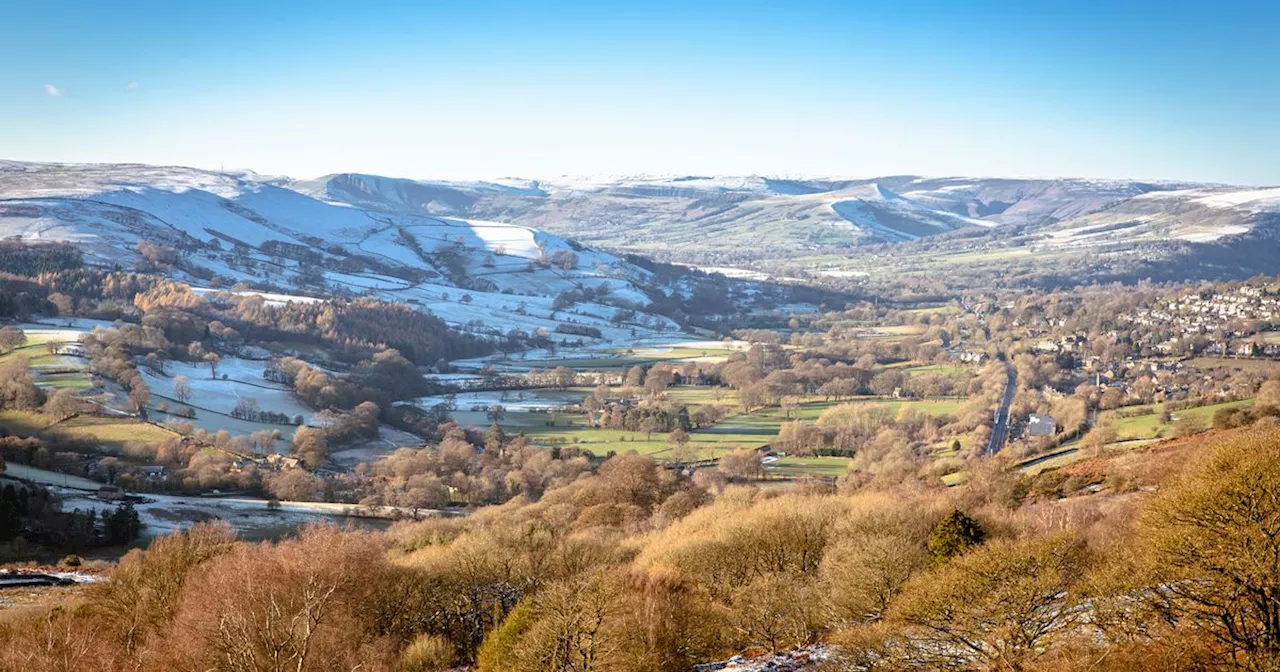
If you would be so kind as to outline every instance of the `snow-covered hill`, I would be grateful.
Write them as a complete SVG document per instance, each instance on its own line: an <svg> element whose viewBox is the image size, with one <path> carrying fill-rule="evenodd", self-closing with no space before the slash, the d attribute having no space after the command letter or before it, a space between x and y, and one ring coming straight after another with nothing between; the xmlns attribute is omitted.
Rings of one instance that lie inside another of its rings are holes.
<svg viewBox="0 0 1280 672"><path fill-rule="evenodd" d="M288 289L321 269L331 291L372 294L420 305L453 322L491 331L520 324L553 328L563 319L580 320L615 337L629 335L632 324L619 329L606 319L620 306L646 305L647 272L614 256L573 242L700 266L747 267L781 259L839 254L866 243L907 242L958 231L946 244L951 251L985 247L992 239L1027 247L1135 249L1157 243L1238 244L1241 236L1259 232L1272 237L1280 227L1280 190L1185 183L1124 180L884 177L860 180L706 176L504 179L480 182L426 181L348 173L307 180L140 165L56 165L0 162L0 235L75 242L98 264L136 263L138 241L160 242L186 251L193 264L225 285L252 280ZM578 305L579 315L552 315L551 301L566 288L608 286L605 303ZM654 317L648 328L672 328L670 322ZM304 250L315 263L299 263Z"/></svg>
<svg viewBox="0 0 1280 672"><path fill-rule="evenodd" d="M908 240L966 227L991 227L996 223L968 217L942 209L931 208L918 201L898 194L878 183L833 193L841 198L831 203L831 207L837 214L876 237L891 241Z"/></svg>
<svg viewBox="0 0 1280 672"><path fill-rule="evenodd" d="M517 222L611 248L646 253L689 263L711 263L753 255L796 256L868 242L900 242L961 229L997 231L1008 226L1040 230L1051 245L1077 239L1102 226L1109 241L1211 241L1245 232L1271 221L1280 211L1270 191L1208 184L1124 180L882 177L858 180L696 176L658 177L562 178L471 183L416 181L360 175L337 175L293 186L335 200L383 212L436 214ZM1142 216L1119 221L1126 212Z"/></svg>
<svg viewBox="0 0 1280 672"><path fill-rule="evenodd" d="M177 250L183 260L172 273L198 286L230 288L238 283L263 284L309 294L369 295L416 305L468 330L495 334L518 328L530 331L573 323L600 328L607 342L631 340L633 328L649 336L677 331L676 325L665 317L643 314L650 300L642 287L651 281L650 273L615 256L527 226L429 215L410 206L414 188L392 189L380 177L362 181L377 188L378 207L398 197L397 207L366 208L328 198L341 187L339 180L325 180L324 188L308 189L304 183L243 173L220 173L186 168L133 165L73 165L0 162L0 237L37 241L68 241L82 248L89 263L130 267L147 264L137 246L143 241ZM555 296L582 286L595 291L595 299L553 311ZM640 309L638 319L618 325L610 320L619 307ZM508 188L472 184L469 190ZM511 186L517 193L537 193L530 188ZM341 192L354 198L354 186ZM363 182L349 175L350 185Z"/></svg>

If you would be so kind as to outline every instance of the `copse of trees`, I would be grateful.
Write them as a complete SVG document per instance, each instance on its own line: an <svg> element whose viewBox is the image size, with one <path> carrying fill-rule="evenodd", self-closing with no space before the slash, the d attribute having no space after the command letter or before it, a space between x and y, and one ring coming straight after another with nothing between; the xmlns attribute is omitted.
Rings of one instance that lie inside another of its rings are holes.
<svg viewBox="0 0 1280 672"><path fill-rule="evenodd" d="M78 268L82 265L82 257L78 248L68 243L35 243L4 241L0 243L0 265L7 273L26 277Z"/></svg>
<svg viewBox="0 0 1280 672"><path fill-rule="evenodd" d="M389 408L393 400L425 394L428 390L426 381L417 370L393 349L378 354L372 359L358 364L347 377L340 378L314 367L300 359L288 357L270 361L263 374L269 380L291 386L298 398L314 408L337 411L352 411L364 404L371 404L377 408Z"/></svg>
<svg viewBox="0 0 1280 672"><path fill-rule="evenodd" d="M267 305L260 297L250 296L238 300L234 313L245 326L239 330L248 338L259 340L276 340L275 335L288 335L291 339L303 334L339 348L361 347L366 354L383 347L397 350L409 361L422 365L430 365L441 359L461 359L488 354L493 351L493 344L455 331L440 319L406 305L362 298L350 302L341 300L307 303L291 302L279 306Z"/></svg>
<svg viewBox="0 0 1280 672"><path fill-rule="evenodd" d="M0 409L33 410L40 407L45 401L45 394L35 385L27 358L22 356L13 356L0 363Z"/></svg>
<svg viewBox="0 0 1280 672"><path fill-rule="evenodd" d="M57 497L43 487L6 481L0 491L0 546L0 555L9 556L15 540L25 543L20 548L38 547L61 551L82 551L107 546L118 546L132 542L141 532L141 522L132 505L127 503L110 510L100 512L95 509L64 511Z"/></svg>
<svg viewBox="0 0 1280 672"><path fill-rule="evenodd" d="M169 340L184 347L190 340L233 341L309 341L325 346L354 363L384 349L395 349L410 361L425 366L440 360L472 357L492 353L494 345L488 341L454 331L440 319L406 305L369 299L293 302L270 306L258 295L218 294L211 301L191 291L189 285L153 275L77 268L40 274L31 279L14 276L15 291L0 291L0 309L6 300L19 302L11 312L0 310L0 315L69 312L109 318L124 316L165 333ZM55 297L60 305L49 303Z"/></svg>

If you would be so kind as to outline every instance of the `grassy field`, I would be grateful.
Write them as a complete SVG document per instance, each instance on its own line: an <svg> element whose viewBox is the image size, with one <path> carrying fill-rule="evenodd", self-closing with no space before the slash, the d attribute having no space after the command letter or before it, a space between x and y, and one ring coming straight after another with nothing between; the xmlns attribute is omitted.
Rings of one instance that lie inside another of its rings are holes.
<svg viewBox="0 0 1280 672"><path fill-rule="evenodd" d="M38 413L14 410L0 410L0 426L8 430L10 434L28 435L35 434L49 425L49 418Z"/></svg>
<svg viewBox="0 0 1280 672"><path fill-rule="evenodd" d="M1243 400L1209 405L1172 412L1173 423L1165 425L1160 422L1160 408L1156 406L1128 407L1124 411L1150 410L1150 413L1131 417L1120 417L1119 411L1107 411L1101 414L1099 422L1103 424L1109 424L1115 429L1120 440L1147 439L1157 438L1171 431L1174 424L1187 417L1196 422L1202 427L1211 426L1213 414L1220 409L1247 406L1251 404L1251 400Z"/></svg>
<svg viewBox="0 0 1280 672"><path fill-rule="evenodd" d="M948 304L947 305L928 307L922 307L903 310L902 313L919 315L924 314L932 315L936 314L941 315L952 315L961 313L960 308L954 305Z"/></svg>
<svg viewBox="0 0 1280 672"><path fill-rule="evenodd" d="M848 473L850 458L838 457L785 457L767 466L769 473L789 477L800 476L804 475L837 478L843 476Z"/></svg>
<svg viewBox="0 0 1280 672"><path fill-rule="evenodd" d="M172 433L132 418L118 417L79 416L53 426L56 431L78 437L88 438L104 445L120 448L128 441L137 440L152 442L157 442L173 437Z"/></svg>
<svg viewBox="0 0 1280 672"><path fill-rule="evenodd" d="M612 451L623 453L633 450L659 459L670 458L673 447L667 443L665 434L656 433L649 438L640 432L590 427L581 415L511 412L507 412L501 424L509 434L523 433L537 444L570 446L590 451L598 457ZM690 433L689 452L699 459L711 458L741 448L759 448L773 441L786 417L780 408L771 408L744 414L731 415L716 426L696 430ZM964 400L929 400L925 401L875 400L895 413L905 405L929 414L942 415L956 413ZM842 403L874 403L868 400L849 402L812 401L798 405L790 419L814 421L826 410ZM482 426L488 422L483 413L454 413L455 420L465 425ZM671 392L676 396L684 395L685 402L707 392L707 388L677 388ZM804 463L792 463L789 469L794 470ZM825 475L822 468L813 473Z"/></svg>
<svg viewBox="0 0 1280 672"><path fill-rule="evenodd" d="M885 367L891 369L898 369L910 375L933 374L951 375L967 373L970 370L966 367L961 365L951 364L922 364L914 362L901 362Z"/></svg>
<svg viewBox="0 0 1280 672"><path fill-rule="evenodd" d="M84 390L89 389L92 385L92 381L87 373L56 373L58 374L37 375L36 384L42 387L47 387L56 389L67 388L78 390Z"/></svg>
<svg viewBox="0 0 1280 672"><path fill-rule="evenodd" d="M79 366L80 362L72 358L48 353L43 347L25 347L11 351L0 356L0 364L19 357L27 357L30 366L34 368L45 367L60 367Z"/></svg>
<svg viewBox="0 0 1280 672"><path fill-rule="evenodd" d="M953 415L959 412L968 399L943 399L905 400L883 399L876 397L859 397L850 402L813 404L814 408L820 405L828 407L838 405L842 403L865 403L882 405L895 414L905 407L934 416ZM810 406L806 405L801 407L802 412ZM814 419L818 415L813 415Z"/></svg>
<svg viewBox="0 0 1280 672"><path fill-rule="evenodd" d="M153 422L167 425L171 423L187 423L210 432L226 431L236 436L247 435L260 431L279 431L286 438L290 437L297 428L293 425L253 422L236 418L202 409L195 409L196 416L192 419L156 410L153 405L149 410L149 416ZM177 409L181 404L170 402L171 411Z"/></svg>
<svg viewBox="0 0 1280 672"><path fill-rule="evenodd" d="M120 448L129 440L160 441L174 436L167 431L129 417L113 417L79 416L51 426L50 419L40 413L10 410L0 411L0 425L12 434L33 435L54 431L72 436L89 438L100 444Z"/></svg>
<svg viewBox="0 0 1280 672"><path fill-rule="evenodd" d="M729 388L695 387L674 387L667 391L667 398L673 402L681 404L694 405L722 404L731 407L736 406L739 402L737 392Z"/></svg>
<svg viewBox="0 0 1280 672"><path fill-rule="evenodd" d="M713 404L722 405L731 414L718 425L693 431L683 457L702 459L714 458L740 448L757 448L772 443L777 436L782 423L789 419L814 422L827 410L842 404L877 404L896 414L905 407L936 416L956 414L965 403L965 399L896 400L873 397L862 397L835 402L818 397L799 398L789 417L779 408L761 409L748 414L741 413L736 392L727 388L681 386L666 390L667 400L691 407ZM508 435L523 434L536 444L549 447L562 446L586 450L597 456L634 451L660 459L670 459L675 451L663 432L646 437L645 433L622 430L590 427L585 416L575 414L514 411L508 409L501 423ZM777 467L777 473L788 476L804 473L820 476L842 475L847 469L847 460L835 458L815 460L789 458ZM451 415L462 426L482 428L490 423L485 412L461 410ZM567 392L581 396L589 392L584 388L575 388Z"/></svg>
<svg viewBox="0 0 1280 672"><path fill-rule="evenodd" d="M632 451L662 459L670 457L672 450L665 433L655 433L649 438L642 432L590 427L582 415L557 415L553 427L546 424L552 420L548 414L523 413L508 413L502 424L508 433L523 433L536 443L549 446L557 445L570 446L590 451L599 457L611 451L622 453ZM775 418L752 415L734 417L714 427L694 431L690 433L689 454L697 459L707 459L741 448L756 448L767 444L776 436L780 421Z"/></svg>
<svg viewBox="0 0 1280 672"><path fill-rule="evenodd" d="M1203 369L1210 369L1222 367L1259 373L1265 375L1271 375L1280 374L1280 361L1259 359L1242 359L1215 357L1196 357L1183 362L1187 366Z"/></svg>
<svg viewBox="0 0 1280 672"><path fill-rule="evenodd" d="M883 326L875 326L867 328L865 336L872 339L881 340L888 342L896 342L908 337L920 335L924 333L926 328L918 325L885 325Z"/></svg>
<svg viewBox="0 0 1280 672"><path fill-rule="evenodd" d="M651 360L682 360L706 358L723 358L731 353L743 349L726 346L694 347L680 346L669 348L661 348L638 350L631 353L632 356Z"/></svg>

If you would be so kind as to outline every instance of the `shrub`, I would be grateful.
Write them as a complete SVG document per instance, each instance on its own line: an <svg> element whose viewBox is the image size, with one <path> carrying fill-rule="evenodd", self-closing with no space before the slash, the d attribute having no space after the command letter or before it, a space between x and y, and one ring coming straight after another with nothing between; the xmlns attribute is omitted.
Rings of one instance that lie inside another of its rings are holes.
<svg viewBox="0 0 1280 672"><path fill-rule="evenodd" d="M405 650L401 658L400 669L404 672L437 672L453 666L456 656L454 645L443 637L437 635L423 634L416 638Z"/></svg>
<svg viewBox="0 0 1280 672"><path fill-rule="evenodd" d="M958 509L956 509L940 522L931 535L928 544L931 564L941 564L982 543L986 536L985 531L978 522Z"/></svg>

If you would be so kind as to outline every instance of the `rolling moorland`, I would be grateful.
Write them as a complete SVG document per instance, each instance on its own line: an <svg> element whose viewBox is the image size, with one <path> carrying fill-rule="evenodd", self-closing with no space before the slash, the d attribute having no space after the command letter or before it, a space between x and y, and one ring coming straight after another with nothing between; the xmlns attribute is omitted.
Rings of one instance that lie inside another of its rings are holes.
<svg viewBox="0 0 1280 672"><path fill-rule="evenodd" d="M594 671L974 669L1269 669L1280 659L1276 612L1280 375L1280 280L1218 261L1244 245L1264 261L1278 210L1276 191L1175 183L894 178L830 181L707 178L433 183L344 174L311 181L170 167L0 163L0 551L14 581L41 575L52 585L0 589L0 669L590 670Z"/></svg>
<svg viewBox="0 0 1280 672"><path fill-rule="evenodd" d="M1168 280L1244 278L1257 273L1276 273L1276 231L1280 216L1280 190L1226 185L1128 180L884 177L854 180L805 180L756 177L648 177L593 179L510 180L490 183L423 182L344 173L294 185L306 192L384 212L441 214L521 223L611 249L753 277L803 278L810 281L870 278L875 284L904 283L903 276L929 278L945 272L950 287L1069 285L1086 280Z"/></svg>

